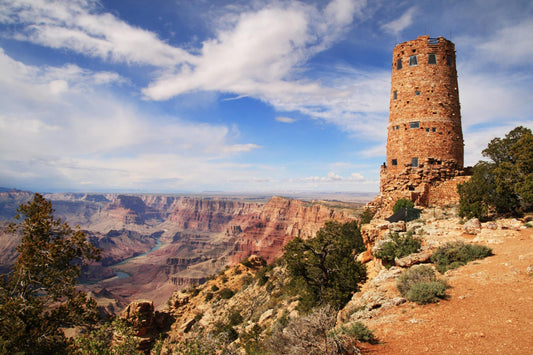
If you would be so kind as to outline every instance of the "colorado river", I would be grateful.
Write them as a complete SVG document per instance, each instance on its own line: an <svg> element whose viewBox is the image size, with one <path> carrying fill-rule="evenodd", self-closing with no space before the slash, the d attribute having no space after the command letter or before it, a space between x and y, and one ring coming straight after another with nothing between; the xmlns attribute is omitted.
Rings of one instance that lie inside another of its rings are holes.
<svg viewBox="0 0 533 355"><path fill-rule="evenodd" d="M132 276L128 273L123 271L115 268L126 263L133 260L133 259L148 255L159 249L159 248L162 244L159 239L156 239L156 245L150 250L148 252L133 256L122 261L116 264L111 267L113 271L118 279L123 279L131 277Z"/></svg>

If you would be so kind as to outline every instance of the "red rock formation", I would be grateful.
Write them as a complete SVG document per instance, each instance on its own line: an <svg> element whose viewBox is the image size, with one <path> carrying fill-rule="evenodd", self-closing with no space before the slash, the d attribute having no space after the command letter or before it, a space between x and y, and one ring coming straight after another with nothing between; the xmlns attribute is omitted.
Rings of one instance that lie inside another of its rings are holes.
<svg viewBox="0 0 533 355"><path fill-rule="evenodd" d="M229 230L234 230L237 224L242 232L238 236L234 246L235 253L232 257L232 262L236 263L252 254L260 255L270 262L281 255L283 246L295 237L310 238L329 220L334 219L340 222L346 222L356 218L354 210L344 209L337 209L317 203L311 203L279 197L273 197L263 208L260 213L235 218L229 226Z"/></svg>

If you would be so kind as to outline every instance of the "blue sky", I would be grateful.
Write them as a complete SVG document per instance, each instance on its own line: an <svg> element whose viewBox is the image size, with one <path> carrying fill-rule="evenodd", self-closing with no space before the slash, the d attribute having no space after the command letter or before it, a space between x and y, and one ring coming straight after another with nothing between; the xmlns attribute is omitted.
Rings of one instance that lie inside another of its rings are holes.
<svg viewBox="0 0 533 355"><path fill-rule="evenodd" d="M529 1L384 1L346 0L316 1L131 0L93 1L0 0L0 186L42 191L202 192L207 191L278 193L299 191L371 192L379 190L379 165L384 161L389 102L391 57L394 45L427 34L433 37L444 36L456 44L466 163L471 166L481 158L481 151L493 137L502 136L517 125L533 128L533 3Z"/></svg>

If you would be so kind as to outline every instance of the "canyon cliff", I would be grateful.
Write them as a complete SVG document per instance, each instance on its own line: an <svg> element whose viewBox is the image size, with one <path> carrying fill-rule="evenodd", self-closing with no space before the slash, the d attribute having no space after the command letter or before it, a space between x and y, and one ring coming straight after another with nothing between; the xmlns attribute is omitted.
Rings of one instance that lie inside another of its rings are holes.
<svg viewBox="0 0 533 355"><path fill-rule="evenodd" d="M56 215L68 223L85 231L90 241L102 250L102 260L89 266L82 287L94 294L105 294L107 304L113 296L116 302L111 308L115 310L133 299L141 297L153 299L156 307L162 307L175 290L205 281L208 276L216 273L229 264L235 264L251 254L257 254L270 261L280 256L284 245L295 237L310 238L329 220L347 221L355 219L359 215L362 204L334 202L306 202L282 197L262 198L190 196L143 194L130 195L120 194L53 193L44 196L52 202ZM34 196L31 192L12 190L0 192L0 221L4 226L14 216L18 205ZM3 227L0 236L0 266L3 271L8 270L16 256L15 247L19 238L8 234Z"/></svg>

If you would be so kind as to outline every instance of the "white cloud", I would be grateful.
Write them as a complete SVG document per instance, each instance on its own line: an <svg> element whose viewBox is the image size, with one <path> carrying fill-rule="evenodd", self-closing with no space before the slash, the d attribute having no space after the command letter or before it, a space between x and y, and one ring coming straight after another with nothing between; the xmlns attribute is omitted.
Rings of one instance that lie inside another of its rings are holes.
<svg viewBox="0 0 533 355"><path fill-rule="evenodd" d="M181 120L175 117L162 117L142 113L139 108L112 95L105 85L120 83L120 77L106 72L93 72L73 66L37 68L15 61L0 51L0 150L0 186L42 186L65 189L77 187L82 183L87 189L98 188L147 189L145 185L157 180L165 184L156 188L164 190L179 186L200 186L200 182L212 181L214 176L222 178L236 174L247 176L249 167L225 162L232 156L260 148L252 143L237 143L235 130L222 125L197 124Z"/></svg>
<svg viewBox="0 0 533 355"><path fill-rule="evenodd" d="M293 123L297 121L297 119L292 118L288 117L278 116L279 117L275 117L275 120L282 123Z"/></svg>
<svg viewBox="0 0 533 355"><path fill-rule="evenodd" d="M488 38L461 37L459 40L466 46L472 46L476 54L476 60L478 64L481 62L489 62L496 63L501 66L507 67L526 64L527 65L532 65L533 48L525 39L529 38L533 32L533 19L529 19L498 29L495 33L491 33Z"/></svg>
<svg viewBox="0 0 533 355"><path fill-rule="evenodd" d="M156 34L130 25L108 13L99 13L97 0L58 0L54 1L38 0L5 0L0 7L0 22L17 24L17 32L13 35L16 39L28 41L53 48L64 48L85 55L115 62L146 64L158 66L172 66L179 62L185 62L192 58L186 51L169 45L158 38Z"/></svg>
<svg viewBox="0 0 533 355"><path fill-rule="evenodd" d="M383 30L394 35L397 35L412 24L414 15L416 14L418 10L417 7L413 6L407 10L398 18L381 26L382 30Z"/></svg>

